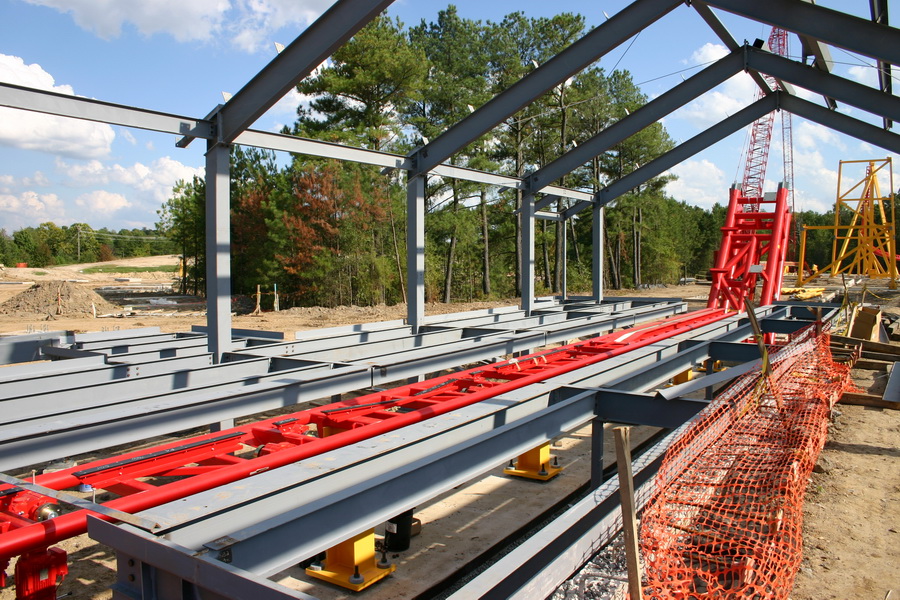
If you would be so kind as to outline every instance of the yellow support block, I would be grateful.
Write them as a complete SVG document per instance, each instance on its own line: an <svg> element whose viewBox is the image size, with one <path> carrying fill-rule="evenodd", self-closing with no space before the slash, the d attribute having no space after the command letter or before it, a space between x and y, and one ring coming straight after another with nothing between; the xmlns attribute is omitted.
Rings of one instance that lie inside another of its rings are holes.
<svg viewBox="0 0 900 600"><path fill-rule="evenodd" d="M693 368L690 368L685 371L678 374L673 377L673 384L677 385L688 382L692 380L694 375Z"/></svg>
<svg viewBox="0 0 900 600"><path fill-rule="evenodd" d="M383 564L376 559L374 528L357 535L327 550L325 559L322 563L306 568L306 575L358 592L364 589L387 576L396 570L396 565L390 564Z"/></svg>
<svg viewBox="0 0 900 600"><path fill-rule="evenodd" d="M560 473L563 469L559 467L555 458L550 455L550 443L548 442L521 455L517 459L515 466L510 466L504 469L504 473L508 475L543 481L551 479Z"/></svg>

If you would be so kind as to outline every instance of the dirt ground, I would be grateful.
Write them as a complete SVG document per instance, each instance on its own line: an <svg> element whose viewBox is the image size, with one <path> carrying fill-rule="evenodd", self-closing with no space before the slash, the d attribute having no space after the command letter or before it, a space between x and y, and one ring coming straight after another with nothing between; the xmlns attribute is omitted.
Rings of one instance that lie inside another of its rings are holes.
<svg viewBox="0 0 900 600"><path fill-rule="evenodd" d="M888 600L900 600L900 466L900 411L839 405L840 414L831 428L819 470L810 482L805 509L803 562L790 598L794 600ZM63 330L95 331L157 326L164 332L188 331L192 325L205 325L203 304L145 306L130 316L93 317L90 296L76 308L59 311L59 297L64 280L88 293L105 286L165 287L172 281L172 272L84 273L80 270L93 264L39 269L7 268L0 272L0 334ZM299 308L253 315L235 315L233 327L283 332L289 336L296 331L319 327L405 318L405 305L379 307ZM58 592L73 598L103 599L112 597L108 587L113 578L114 558L109 550L82 536L63 544L70 555L70 576ZM48 282L50 306L36 312L11 311L5 315L1 306L33 286L27 282ZM693 285L625 291L618 295L654 297L679 297L689 299L692 309L704 305L708 287ZM464 311L515 304L514 299L505 301L426 306L426 314ZM870 371L854 371L857 384L875 394L883 390L888 374ZM97 266L130 265L140 267L177 264L175 255L102 263ZM900 294L877 292L881 297L868 295L867 301L881 302L888 310L900 312ZM0 590L0 600L13 599L12 589Z"/></svg>

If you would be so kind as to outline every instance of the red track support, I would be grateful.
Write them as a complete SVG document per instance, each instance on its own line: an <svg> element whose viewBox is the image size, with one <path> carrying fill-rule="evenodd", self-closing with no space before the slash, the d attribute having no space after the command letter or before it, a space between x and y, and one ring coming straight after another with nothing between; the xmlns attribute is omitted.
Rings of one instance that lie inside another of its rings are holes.
<svg viewBox="0 0 900 600"><path fill-rule="evenodd" d="M597 362L725 318L727 312L720 309L706 309L594 338L590 340L361 397L123 455L34 477L34 484L62 491L84 484L119 496L102 504L105 508L134 513L370 438ZM85 532L88 509L76 510L45 521L38 520L48 504L56 504L56 499L9 485L0 486L0 565L13 556L20 556L24 581L16 570L17 591L29 586L37 569L30 568L31 556L43 556L50 545ZM176 481L156 482L156 477L178 477ZM97 517L114 520L97 512Z"/></svg>
<svg viewBox="0 0 900 600"><path fill-rule="evenodd" d="M708 307L742 311L745 298L755 301L757 284L762 282L758 304L763 305L769 304L780 298L791 216L788 204L788 188L780 187L773 202L761 198L748 198L741 196L739 190L732 187L725 224L722 228L723 238L712 269L712 281ZM773 206L773 212L761 212L765 205ZM747 210L755 205L761 210Z"/></svg>

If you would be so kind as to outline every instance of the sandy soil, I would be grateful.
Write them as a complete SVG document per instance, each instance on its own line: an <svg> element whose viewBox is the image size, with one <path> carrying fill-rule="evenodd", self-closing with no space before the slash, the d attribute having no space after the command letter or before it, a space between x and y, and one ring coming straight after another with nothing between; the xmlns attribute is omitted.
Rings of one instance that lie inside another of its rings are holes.
<svg viewBox="0 0 900 600"><path fill-rule="evenodd" d="M841 414L832 426L821 464L825 472L813 474L805 506L804 559L791 596L793 600L839 599L843 600L884 599L891 589L894 600L900 599L900 461L900 411L840 406ZM93 318L88 314L0 314L0 333L67 330L92 331L158 326L165 332L188 331L192 325L205 325L205 316L201 305L178 310L165 307L122 318ZM368 307L296 308L276 313L234 316L233 327L277 331L288 333L316 327L405 318L405 305ZM83 536L63 544L70 555L70 575L58 592L73 598L105 599L111 597L108 587L114 576L114 558L112 552ZM116 284L115 278L141 279L141 283L169 283L172 273L154 272L82 274L85 265L37 269L8 268L0 274L0 304L29 288L29 282L74 280L87 289ZM691 299L692 308L704 305L708 287L691 285L607 294L652 297L679 297ZM506 301L427 306L427 315L515 304L513 300ZM869 371L854 372L859 386L879 394L885 386L886 374ZM114 261L99 266L121 265L148 266L177 264L175 256ZM900 312L900 294L881 291L866 300L880 302L889 310ZM0 590L0 600L14 598L11 589Z"/></svg>

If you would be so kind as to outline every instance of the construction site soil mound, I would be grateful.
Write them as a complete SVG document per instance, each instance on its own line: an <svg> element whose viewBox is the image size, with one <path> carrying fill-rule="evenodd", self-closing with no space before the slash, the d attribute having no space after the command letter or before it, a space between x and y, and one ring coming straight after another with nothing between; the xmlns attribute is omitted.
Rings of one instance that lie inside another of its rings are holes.
<svg viewBox="0 0 900 600"><path fill-rule="evenodd" d="M121 310L117 306L108 302L93 290L68 281L46 281L38 282L0 305L0 314L15 315L35 313L48 316L47 318L83 316L92 317L96 314L106 314Z"/></svg>

